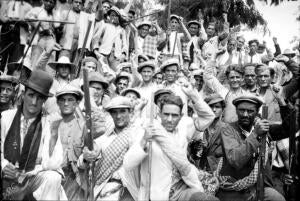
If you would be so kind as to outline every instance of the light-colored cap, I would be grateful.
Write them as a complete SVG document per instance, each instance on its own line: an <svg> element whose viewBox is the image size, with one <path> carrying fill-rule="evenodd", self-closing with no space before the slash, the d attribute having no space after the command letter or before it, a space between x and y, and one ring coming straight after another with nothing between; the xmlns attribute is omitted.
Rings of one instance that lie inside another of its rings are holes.
<svg viewBox="0 0 300 201"><path fill-rule="evenodd" d="M137 98L141 98L141 95L140 94L136 89L132 88L126 88L128 89L124 89L121 93L122 96L126 96L127 93L132 92L136 94L137 96Z"/></svg>
<svg viewBox="0 0 300 201"><path fill-rule="evenodd" d="M122 96L119 96L112 98L110 102L104 107L107 111L110 111L112 109L123 108L127 108L131 109L132 107L131 100L129 98Z"/></svg>
<svg viewBox="0 0 300 201"><path fill-rule="evenodd" d="M151 22L149 21L144 21L140 23L139 23L137 27L139 29L141 27L145 25L151 27Z"/></svg>
<svg viewBox="0 0 300 201"><path fill-rule="evenodd" d="M83 92L77 87L75 87L75 86L71 84L68 84L64 86L60 88L59 88L55 95L57 99L60 96L67 94L71 94L77 96L79 101L81 100L83 96Z"/></svg>
<svg viewBox="0 0 300 201"><path fill-rule="evenodd" d="M7 75L1 75L0 78L0 83L3 82L8 82L14 84L12 85L16 85L18 82L17 78L13 77L15 76Z"/></svg>
<svg viewBox="0 0 300 201"><path fill-rule="evenodd" d="M192 20L188 22L187 26L189 26L193 24L195 24L199 26L200 27L201 27L201 23L200 25L199 21L195 20Z"/></svg>
<svg viewBox="0 0 300 201"><path fill-rule="evenodd" d="M137 70L140 74L142 70L144 67L149 67L153 69L154 71L155 69L155 64L152 60L148 60L150 61L147 61L140 63L137 69Z"/></svg>
<svg viewBox="0 0 300 201"><path fill-rule="evenodd" d="M160 66L161 72L164 72L165 68L171 65L177 65L178 69L179 67L179 60L175 58L172 58L168 59L162 63L161 68Z"/></svg>
<svg viewBox="0 0 300 201"><path fill-rule="evenodd" d="M108 81L98 72L89 72L89 76L88 77L89 83L93 82L97 82L103 85L104 88L107 89L109 85Z"/></svg>

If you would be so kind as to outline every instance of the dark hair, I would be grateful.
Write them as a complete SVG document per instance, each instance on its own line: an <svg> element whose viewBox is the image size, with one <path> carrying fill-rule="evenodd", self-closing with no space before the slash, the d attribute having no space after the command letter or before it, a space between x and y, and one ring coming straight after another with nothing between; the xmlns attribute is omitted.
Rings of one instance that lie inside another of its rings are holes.
<svg viewBox="0 0 300 201"><path fill-rule="evenodd" d="M252 67L256 68L257 64L255 63L247 63L242 66L243 75L245 72L245 70L246 68L251 66Z"/></svg>
<svg viewBox="0 0 300 201"><path fill-rule="evenodd" d="M71 95L75 97L76 101L81 101L81 100L80 96L76 94L71 93L69 94L68 95ZM58 98L55 99L60 100L58 99L62 98L63 95L67 95L68 94L62 94L56 97Z"/></svg>
<svg viewBox="0 0 300 201"><path fill-rule="evenodd" d="M268 70L269 70L271 78L272 77L275 75L275 70L272 68L264 64L257 64L255 68L255 73L257 76L259 69L259 68L263 66L264 67Z"/></svg>
<svg viewBox="0 0 300 201"><path fill-rule="evenodd" d="M161 110L161 112L164 106L165 105L170 104L178 106L180 109L180 114L181 112L183 107L183 103L182 99L178 96L174 95L168 95L162 100L160 108Z"/></svg>
<svg viewBox="0 0 300 201"><path fill-rule="evenodd" d="M253 39L255 40L250 40L248 43L248 44L250 47L252 43L256 43L258 47L259 43L257 39Z"/></svg>
<svg viewBox="0 0 300 201"><path fill-rule="evenodd" d="M239 73L240 73L243 77L244 73L240 65L238 64L231 64L233 65L229 65L226 70L225 74L228 79L228 77L231 71L235 71Z"/></svg>

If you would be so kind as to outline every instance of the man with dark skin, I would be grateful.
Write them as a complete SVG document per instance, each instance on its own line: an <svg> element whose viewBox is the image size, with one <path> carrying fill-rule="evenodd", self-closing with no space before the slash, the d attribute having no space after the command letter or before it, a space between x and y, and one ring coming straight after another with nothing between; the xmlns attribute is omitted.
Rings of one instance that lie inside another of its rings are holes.
<svg viewBox="0 0 300 201"><path fill-rule="evenodd" d="M221 176L226 176L226 180L221 178L220 183L220 189L216 196L223 200L248 200L255 189L256 180L250 182L249 180L252 174L255 179L258 176L254 174L257 162L258 146L259 146L261 137L265 135L270 129L270 125L268 120L258 118L258 111L263 102L255 96L250 94L250 95L241 96L233 100L233 104L235 105L238 118L236 122L231 123L221 129L222 145L224 152L224 156L222 160L222 166L217 168L217 173ZM270 173L270 164L266 162L264 185L264 200L285 201L284 197L273 188L272 179ZM224 185L227 179L228 183Z"/></svg>

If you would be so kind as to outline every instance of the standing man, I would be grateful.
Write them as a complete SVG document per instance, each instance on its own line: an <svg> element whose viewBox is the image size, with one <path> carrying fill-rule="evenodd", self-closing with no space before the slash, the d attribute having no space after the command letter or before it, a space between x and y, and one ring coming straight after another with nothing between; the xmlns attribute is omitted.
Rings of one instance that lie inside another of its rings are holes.
<svg viewBox="0 0 300 201"><path fill-rule="evenodd" d="M255 94L256 94L258 87L257 89L256 79L256 75L255 70L256 64L246 64L243 66L244 76L244 82L243 89L248 92Z"/></svg>
<svg viewBox="0 0 300 201"><path fill-rule="evenodd" d="M140 166L140 185L138 189L138 200L145 200L148 194L150 193L150 199L153 200L177 200L181 201L186 200L218 200L215 197L205 194L201 183L197 176L198 172L195 166L190 163L187 158L187 147L188 141L193 137L188 129L177 129L177 126L183 115L182 113L183 103L180 97L171 95L164 99L164 100L161 104L160 112L161 124L157 122L147 127L144 135L141 140L136 141L126 154L124 160L124 167L126 171L133 170ZM152 139L151 181L150 192L146 188L147 184L149 170L148 168L149 158L147 158L149 151L147 144L149 139Z"/></svg>
<svg viewBox="0 0 300 201"><path fill-rule="evenodd" d="M33 193L33 197L37 200L60 200L60 194L61 175L59 172L63 159L62 150L62 146L58 135L51 135L48 117L43 115L42 110L43 103L53 94L49 93L53 80L49 74L40 70L32 71L31 77L24 83L25 87L25 92L23 98L23 103L16 109L8 110L2 113L1 124L1 165L2 169L4 193L11 191L5 188L5 184L16 183L23 175L28 181L22 188L9 195L13 200L23 200L23 198Z"/></svg>
<svg viewBox="0 0 300 201"><path fill-rule="evenodd" d="M52 122L51 126L51 130L52 134L60 135L60 140L62 144L63 150L63 160L62 167L65 177L62 183L64 189L66 193L68 200L85 200L83 186L84 173L83 170L78 168L77 163L78 158L82 153L84 142L84 129L85 123L84 119L76 117L76 108L79 104L83 96L83 95L80 89L69 84L59 89L56 93L57 104L60 110L62 118L56 121Z"/></svg>
<svg viewBox="0 0 300 201"><path fill-rule="evenodd" d="M217 195L222 201L243 200L247 200L254 196L255 196L255 190L257 181L258 167L258 149L261 137L269 131L270 127L268 120L258 118L259 109L263 102L256 96L252 95L247 95L245 96L241 96L233 100L233 104L235 105L238 118L237 121L229 124L221 130L222 144L224 155L219 164L217 170L217 176L219 173L220 184L220 188ZM273 188L269 161L262 161L265 163L264 194L264 200L285 201L284 197ZM272 135L272 130L270 130L270 134Z"/></svg>
<svg viewBox="0 0 300 201"><path fill-rule="evenodd" d="M7 75L1 75L0 78L0 118L2 112L7 110L9 109L13 109L14 105L15 97L17 95L16 92L17 79L15 77Z"/></svg>

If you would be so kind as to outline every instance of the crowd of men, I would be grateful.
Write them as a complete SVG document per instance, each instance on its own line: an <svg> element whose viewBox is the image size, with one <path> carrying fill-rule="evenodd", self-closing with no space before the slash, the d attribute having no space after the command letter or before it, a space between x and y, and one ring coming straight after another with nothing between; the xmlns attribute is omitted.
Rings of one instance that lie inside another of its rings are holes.
<svg viewBox="0 0 300 201"><path fill-rule="evenodd" d="M95 200L176 200L180 201L211 200L231 201L236 200L266 200L279 201L295 199L295 190L299 187L298 166L298 148L299 70L299 44L293 49L287 49L282 52L276 38L273 38L275 52L265 43L254 39L249 41L228 23L226 10L223 14L223 29L217 30L216 23L212 21L205 27L202 17L187 22L179 15L171 14L168 20L168 30L163 30L156 20L148 21L138 17L132 7L132 1L124 8L117 8L110 0L104 0L95 8L86 0L43 0L41 6L34 7L24 0L11 0L1 4L0 16L1 26L0 60L1 164L2 199L21 200L85 200L92 195L91 185ZM90 98L92 127L88 130L85 116L89 113L85 101ZM86 137L91 131L93 138L93 150L88 149ZM88 169L95 163L92 183L89 179ZM93 16L91 27L86 24L86 15ZM87 83L89 87L89 98L83 90ZM88 80L83 79L83 71L88 71ZM263 182L263 189L257 189L258 182ZM263 198L258 197L257 190L263 191ZM258 180L263 170L263 181ZM264 141L266 149L262 149Z"/></svg>

